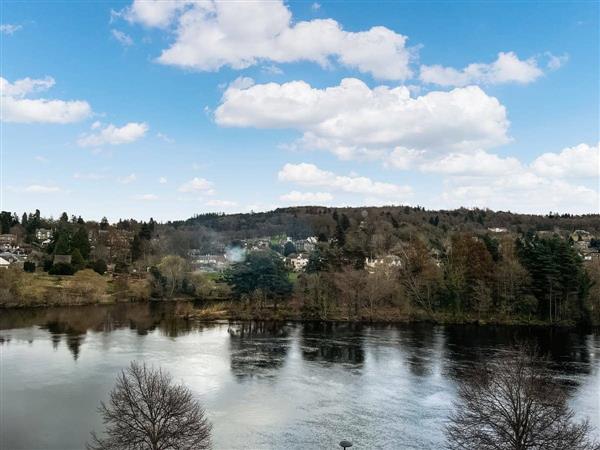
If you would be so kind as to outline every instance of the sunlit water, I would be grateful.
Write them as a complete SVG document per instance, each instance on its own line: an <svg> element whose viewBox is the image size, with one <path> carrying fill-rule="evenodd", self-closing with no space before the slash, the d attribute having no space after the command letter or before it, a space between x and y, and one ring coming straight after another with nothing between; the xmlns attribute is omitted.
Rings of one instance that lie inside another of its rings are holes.
<svg viewBox="0 0 600 450"><path fill-rule="evenodd" d="M109 307L85 307L19 311L0 311L0 449L83 449L91 431L103 429L96 407L106 399L118 372L134 359L166 368L176 379L188 385L202 402L213 425L213 440L215 449L336 449L338 441L349 438L357 449L394 448L411 449L440 448L444 442L443 427L465 369L508 348L516 340L535 340L543 352L549 354L557 375L569 390L571 404L580 418L587 417L596 427L600 427L600 334L496 327L449 327L422 325L362 326L343 324L269 324L265 323L205 324L174 319L169 305L121 305Z"/></svg>

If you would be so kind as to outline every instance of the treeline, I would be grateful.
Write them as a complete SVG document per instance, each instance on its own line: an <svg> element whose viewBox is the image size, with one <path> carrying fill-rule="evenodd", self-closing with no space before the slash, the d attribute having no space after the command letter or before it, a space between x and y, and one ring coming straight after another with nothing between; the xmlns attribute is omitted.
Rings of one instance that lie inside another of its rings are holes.
<svg viewBox="0 0 600 450"><path fill-rule="evenodd" d="M320 232L317 247L310 253L307 266L294 285L292 305L302 317L320 319L385 320L415 318L450 321L460 321L591 324L600 322L600 271L597 264L585 264L571 242L556 233L543 237L532 230L522 234L456 231L438 235L404 227L389 218L389 222L364 211L356 218L335 210L328 218L334 225ZM270 252L263 252L262 258L249 257L245 262L235 265L226 278L239 298L264 304L266 298L275 301L285 298L284 278L275 261L281 258L271 252L272 263L264 262Z"/></svg>

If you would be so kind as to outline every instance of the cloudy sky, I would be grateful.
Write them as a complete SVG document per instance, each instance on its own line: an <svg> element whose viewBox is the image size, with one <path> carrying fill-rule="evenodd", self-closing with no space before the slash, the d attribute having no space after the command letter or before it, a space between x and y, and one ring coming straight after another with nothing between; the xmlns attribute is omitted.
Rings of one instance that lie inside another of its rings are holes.
<svg viewBox="0 0 600 450"><path fill-rule="evenodd" d="M240 212L267 210L280 206L311 204L341 206L408 204L432 208L478 207L534 213L562 212L587 213L599 212L599 4L595 2L384 2L254 2L248 1L14 2L1 3L2 209L21 212L39 208L44 215L58 215L62 210L92 219L121 217L175 219L209 211Z"/></svg>

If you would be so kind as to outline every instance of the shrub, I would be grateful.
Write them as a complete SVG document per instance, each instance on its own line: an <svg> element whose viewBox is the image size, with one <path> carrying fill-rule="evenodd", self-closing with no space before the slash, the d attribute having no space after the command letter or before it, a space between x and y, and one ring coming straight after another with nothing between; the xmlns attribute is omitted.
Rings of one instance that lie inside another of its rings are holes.
<svg viewBox="0 0 600 450"><path fill-rule="evenodd" d="M23 268L25 272L33 273L36 269L36 265L34 262L30 261L25 261L24 264Z"/></svg>
<svg viewBox="0 0 600 450"><path fill-rule="evenodd" d="M72 275L75 273L75 269L71 264L67 263L55 263L57 264L53 264L48 273L52 275Z"/></svg>

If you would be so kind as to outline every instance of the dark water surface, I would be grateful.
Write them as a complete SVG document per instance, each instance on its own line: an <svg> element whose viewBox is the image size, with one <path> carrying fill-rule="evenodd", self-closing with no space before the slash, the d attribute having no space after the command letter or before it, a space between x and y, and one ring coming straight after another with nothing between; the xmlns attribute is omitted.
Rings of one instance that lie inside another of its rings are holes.
<svg viewBox="0 0 600 450"><path fill-rule="evenodd" d="M466 368L509 348L514 339L536 341L543 352L549 354L557 375L569 390L571 404L580 418L587 417L600 428L600 335L582 332L500 327L407 325L373 326L343 324L201 323L173 319L172 306L140 304L9 311L0 311L0 449L83 449L92 429L101 430L101 420L95 409L107 397L118 371L136 359L168 369L176 380L184 381L202 401L213 424L215 449L335 449L341 439L353 440L355 449L409 449L440 448L443 444L443 425Z"/></svg>

